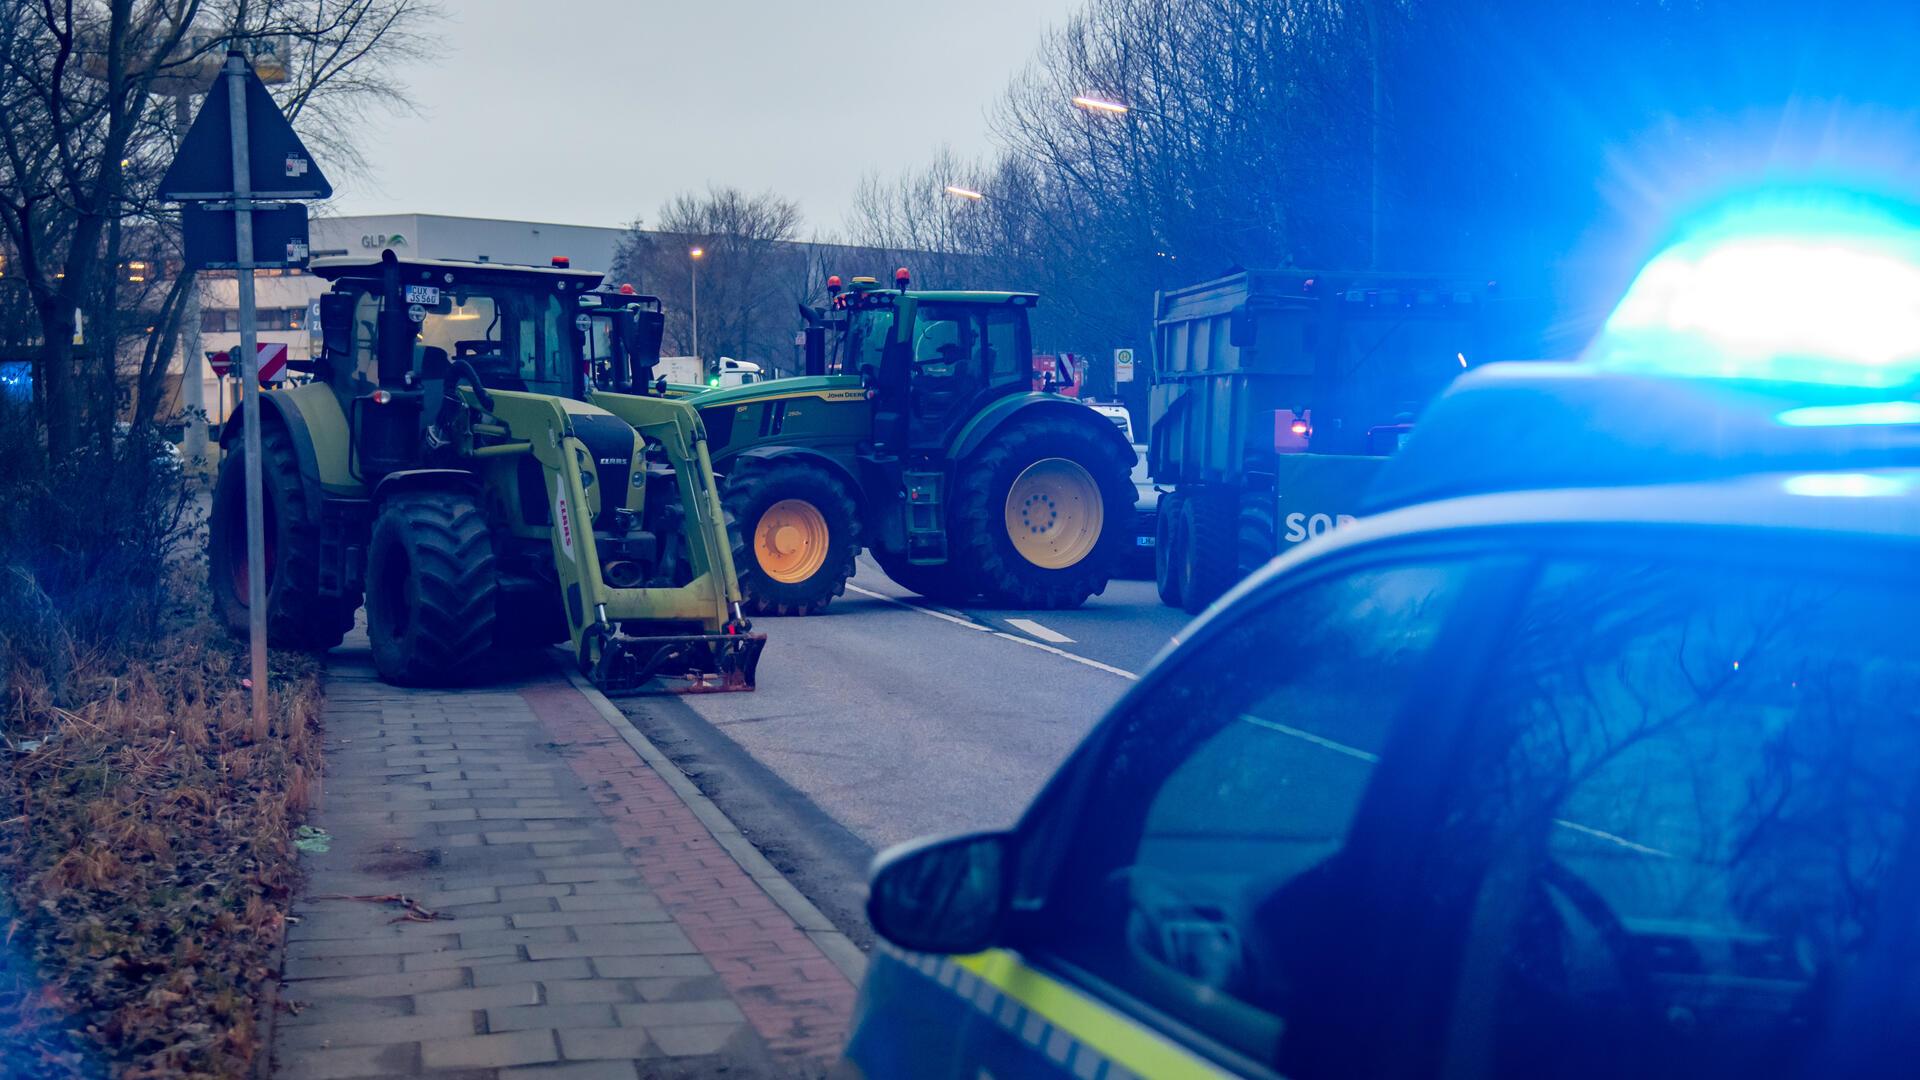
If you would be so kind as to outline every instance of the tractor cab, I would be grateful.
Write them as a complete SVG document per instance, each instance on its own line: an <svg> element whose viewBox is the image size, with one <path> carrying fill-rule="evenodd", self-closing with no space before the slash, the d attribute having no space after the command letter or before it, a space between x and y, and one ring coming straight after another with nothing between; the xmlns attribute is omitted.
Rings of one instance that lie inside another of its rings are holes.
<svg viewBox="0 0 1920 1080"><path fill-rule="evenodd" d="M330 386L351 419L361 469L374 475L417 465L422 433L435 419L426 405L443 401L445 388L462 380L482 388L578 398L585 389L580 335L574 325L579 297L599 284L600 273L573 270L558 259L552 268L398 258L388 253L377 259L315 259L311 270L333 286L319 301L323 350L313 366L316 377Z"/></svg>
<svg viewBox="0 0 1920 1080"><path fill-rule="evenodd" d="M587 377L592 388L621 394L665 396L664 382L655 380L664 328L664 316L661 302L657 297L638 293L630 284L614 288L606 285L578 296L580 313L575 323L585 334Z"/></svg>
<svg viewBox="0 0 1920 1080"><path fill-rule="evenodd" d="M876 444L894 453L941 452L957 429L995 398L1031 391L1031 350L1028 315L1038 296L1020 292L911 290L907 269L897 270L894 289L881 289L874 278L855 277L845 289L837 277L828 279L831 313L814 313L809 323L839 332L838 346L833 352L841 372L861 375L875 394Z"/></svg>

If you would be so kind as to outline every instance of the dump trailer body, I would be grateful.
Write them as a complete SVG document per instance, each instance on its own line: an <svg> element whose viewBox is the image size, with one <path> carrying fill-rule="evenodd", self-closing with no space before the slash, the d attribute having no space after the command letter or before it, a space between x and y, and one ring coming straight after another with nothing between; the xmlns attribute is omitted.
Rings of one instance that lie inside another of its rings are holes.
<svg viewBox="0 0 1920 1080"><path fill-rule="evenodd" d="M1162 596L1197 610L1239 577L1289 545L1350 520L1372 475L1410 429L1421 409L1481 355L1489 294L1485 280L1435 275L1284 270L1243 272L1157 295L1148 472L1173 498L1161 505L1157 560Z"/></svg>

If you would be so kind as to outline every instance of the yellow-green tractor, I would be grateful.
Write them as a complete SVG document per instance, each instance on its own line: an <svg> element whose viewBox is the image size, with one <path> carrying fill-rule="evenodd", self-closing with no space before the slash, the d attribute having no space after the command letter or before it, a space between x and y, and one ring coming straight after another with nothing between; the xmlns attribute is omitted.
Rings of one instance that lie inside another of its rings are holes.
<svg viewBox="0 0 1920 1080"><path fill-rule="evenodd" d="M320 304L321 344L304 383L261 394L269 641L277 646L327 649L342 641L364 599L373 660L383 678L408 685L451 685L484 678L497 654L567 642L583 670L609 692L750 689L764 640L746 621L702 423L688 404L658 397L625 397L616 416L588 390L585 324L578 299L599 285L600 274L571 270L398 258L388 250L377 260L317 260L312 270L332 283ZM248 616L241 449L231 448L214 495L208 550L217 609L229 626L244 633ZM658 312L625 311L614 330L633 349L659 336Z"/></svg>
<svg viewBox="0 0 1920 1080"><path fill-rule="evenodd" d="M725 505L737 529L735 559L750 612L797 616L819 612L843 591L863 547L898 584L936 600L1037 608L1075 607L1102 590L1132 539L1134 451L1114 425L1071 397L1034 392L1028 315L1038 297L1022 292L915 291L902 271L891 290L868 278L830 279L831 307L805 313L807 375L697 393L685 399L703 418ZM646 359L613 365L608 379L617 390L648 392Z"/></svg>

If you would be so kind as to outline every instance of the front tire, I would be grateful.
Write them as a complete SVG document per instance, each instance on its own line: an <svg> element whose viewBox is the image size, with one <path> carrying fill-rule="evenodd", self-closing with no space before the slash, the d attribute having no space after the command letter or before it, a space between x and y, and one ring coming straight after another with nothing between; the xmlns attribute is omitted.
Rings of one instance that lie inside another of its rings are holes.
<svg viewBox="0 0 1920 1080"><path fill-rule="evenodd" d="M960 468L952 525L955 550L989 600L1006 606L1051 609L1076 607L1104 590L1131 534L1131 514L1136 493L1131 480L1132 460L1101 439L1091 426L1056 415L1016 419Z"/></svg>
<svg viewBox="0 0 1920 1080"><path fill-rule="evenodd" d="M755 615L800 616L819 613L844 592L860 550L859 511L853 496L841 479L822 468L799 461L778 461L766 466L749 465L728 476L724 504L737 526L734 541L734 561L747 611Z"/></svg>
<svg viewBox="0 0 1920 1080"><path fill-rule="evenodd" d="M339 645L353 624L359 596L326 596L319 592L319 507L309 505L291 435L278 425L264 425L261 432L263 513L268 642L274 647L323 652ZM246 526L245 454L243 449L231 452L222 464L214 490L208 527L209 582L217 618L235 635L243 637L249 632L249 600Z"/></svg>
<svg viewBox="0 0 1920 1080"><path fill-rule="evenodd" d="M488 671L486 660L494 645L499 584L496 561L484 513L470 496L452 492L399 493L381 507L368 549L367 604L368 633L376 669L386 681L409 686L446 686L472 682Z"/></svg>

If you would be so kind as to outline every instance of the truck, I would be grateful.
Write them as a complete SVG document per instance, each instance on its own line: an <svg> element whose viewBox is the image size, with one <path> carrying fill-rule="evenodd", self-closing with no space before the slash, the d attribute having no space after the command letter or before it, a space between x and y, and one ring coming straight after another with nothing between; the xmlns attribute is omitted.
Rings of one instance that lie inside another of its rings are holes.
<svg viewBox="0 0 1920 1080"><path fill-rule="evenodd" d="M1156 587L1163 602L1197 613L1274 555L1353 520L1360 496L1384 461L1410 433L1421 409L1464 369L1481 361L1494 282L1458 275L1285 270L1246 270L1156 295L1147 472L1161 492L1153 534Z"/></svg>

